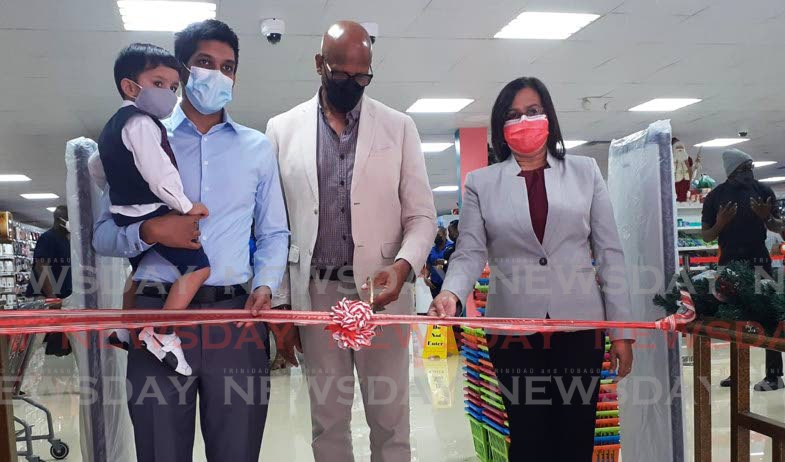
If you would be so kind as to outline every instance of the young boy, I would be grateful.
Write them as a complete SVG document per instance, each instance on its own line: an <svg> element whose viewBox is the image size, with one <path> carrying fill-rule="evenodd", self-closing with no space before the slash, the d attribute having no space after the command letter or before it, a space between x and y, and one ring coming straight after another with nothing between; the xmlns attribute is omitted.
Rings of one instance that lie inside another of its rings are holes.
<svg viewBox="0 0 785 462"><path fill-rule="evenodd" d="M113 218L117 225L124 226L174 212L203 218L209 214L204 204L190 202L184 193L175 158L168 141L166 130L159 120L170 115L176 104L180 65L174 56L162 48L153 45L134 43L120 52L114 64L115 83L123 101L122 106L104 127L98 141L101 169L97 159L91 159L90 170L100 183L102 172L108 185ZM209 262L202 248L196 250L172 248L158 244L151 248L179 269L182 275L171 287L163 309L172 310L186 309L194 296L210 274ZM184 357L180 339L171 328L160 330L147 327L138 335L145 347L160 360L182 375L191 375L192 371ZM135 271L143 255L131 259L131 265Z"/></svg>

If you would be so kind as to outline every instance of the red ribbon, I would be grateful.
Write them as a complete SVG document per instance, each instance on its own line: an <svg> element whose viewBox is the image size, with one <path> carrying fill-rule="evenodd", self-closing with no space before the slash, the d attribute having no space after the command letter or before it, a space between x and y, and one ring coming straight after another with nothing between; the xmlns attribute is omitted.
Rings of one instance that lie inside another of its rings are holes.
<svg viewBox="0 0 785 462"><path fill-rule="evenodd" d="M334 325L331 312L270 310L262 312L260 316L254 318L248 310L228 309L155 310L80 309L65 310L37 310L0 311L0 335L58 332L70 332L151 327L209 325L237 322L263 322L275 324L292 323L299 325ZM635 322L508 318L427 317L406 315L373 314L368 325L377 326L404 324L426 324L446 326L467 326L513 332L534 332L593 329L656 329L673 331L691 319L683 316L673 322L672 316L653 322Z"/></svg>

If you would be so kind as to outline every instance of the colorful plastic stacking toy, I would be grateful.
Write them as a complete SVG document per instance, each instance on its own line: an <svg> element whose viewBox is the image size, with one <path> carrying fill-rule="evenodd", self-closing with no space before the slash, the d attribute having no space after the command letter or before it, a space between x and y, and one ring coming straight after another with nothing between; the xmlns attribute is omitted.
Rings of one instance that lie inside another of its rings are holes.
<svg viewBox="0 0 785 462"><path fill-rule="evenodd" d="M460 344L460 353L464 360L463 370L465 379L464 396L465 410L469 419L476 454L481 462L509 462L508 454L510 435L508 420L498 383L489 354L484 330L463 326L462 338ZM596 413L595 444L593 462L618 462L621 445L619 411L616 390L616 385L613 381L615 374L610 368L610 340L606 337L605 352L598 404ZM483 285L478 283L474 293L480 292ZM487 292L487 281L484 288Z"/></svg>

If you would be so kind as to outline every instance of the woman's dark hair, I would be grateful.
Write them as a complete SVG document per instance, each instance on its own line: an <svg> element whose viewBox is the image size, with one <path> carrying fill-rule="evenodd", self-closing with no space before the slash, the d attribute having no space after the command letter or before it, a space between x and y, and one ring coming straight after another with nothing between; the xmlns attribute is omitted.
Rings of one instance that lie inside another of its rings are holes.
<svg viewBox="0 0 785 462"><path fill-rule="evenodd" d="M175 57L186 66L196 51L198 46L198 42L203 41L213 40L225 43L231 47L235 55L235 60L239 65L239 39L235 32L226 24L218 20L213 19L209 19L204 21L191 24L181 31L175 34Z"/></svg>
<svg viewBox="0 0 785 462"><path fill-rule="evenodd" d="M493 106L491 118L491 134L493 149L498 161L501 162L509 158L511 150L504 138L504 127L508 112L518 92L523 89L530 88L539 94L543 108L549 123L549 133L546 144L550 153L558 159L563 159L565 155L565 148L553 101L547 88L542 81L534 77L521 77L510 82L502 89Z"/></svg>

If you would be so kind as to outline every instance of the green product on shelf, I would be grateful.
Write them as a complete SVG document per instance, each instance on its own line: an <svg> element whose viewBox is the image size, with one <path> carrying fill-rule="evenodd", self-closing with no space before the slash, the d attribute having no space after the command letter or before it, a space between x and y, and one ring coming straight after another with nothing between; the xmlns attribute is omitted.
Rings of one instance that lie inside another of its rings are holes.
<svg viewBox="0 0 785 462"><path fill-rule="evenodd" d="M480 377L487 382L492 384L498 388L498 381L494 378L482 373L481 372Z"/></svg>
<svg viewBox="0 0 785 462"><path fill-rule="evenodd" d="M596 413L596 417L599 418L614 418L619 417L619 411L617 410L609 410L607 411L597 411Z"/></svg>
<svg viewBox="0 0 785 462"><path fill-rule="evenodd" d="M616 426L614 427L607 427L595 428L595 436L615 436L620 434L620 427Z"/></svg>
<svg viewBox="0 0 785 462"><path fill-rule="evenodd" d="M485 425L469 415L469 421L474 444L475 452L478 458L482 462L492 462L487 429Z"/></svg>
<svg viewBox="0 0 785 462"><path fill-rule="evenodd" d="M505 413L505 409L503 404L498 402L495 400L484 395L480 397L482 400L495 408Z"/></svg>
<svg viewBox="0 0 785 462"><path fill-rule="evenodd" d="M508 453L509 455L509 444L506 436L500 433L494 429L486 425L487 434L490 450L491 460L494 462L508 462L509 460Z"/></svg>
<svg viewBox="0 0 785 462"><path fill-rule="evenodd" d="M476 392L479 395L483 394L482 393L482 387L480 387L470 382L467 382L467 387L472 390Z"/></svg>
<svg viewBox="0 0 785 462"><path fill-rule="evenodd" d="M487 396L492 399L500 403L503 403L503 399L501 396L494 392L488 389L483 387L481 390L482 396Z"/></svg>

